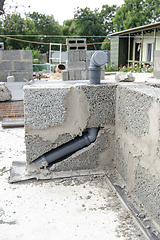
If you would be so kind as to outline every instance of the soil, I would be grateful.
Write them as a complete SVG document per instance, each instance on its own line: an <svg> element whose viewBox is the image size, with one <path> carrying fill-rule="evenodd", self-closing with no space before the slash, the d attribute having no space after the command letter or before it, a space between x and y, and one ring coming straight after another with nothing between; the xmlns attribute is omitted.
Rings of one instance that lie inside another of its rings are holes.
<svg viewBox="0 0 160 240"><path fill-rule="evenodd" d="M37 75L33 77L36 79L39 79L39 76L41 80L58 80L62 79L62 74L57 72L55 73L49 73L35 74Z"/></svg>
<svg viewBox="0 0 160 240"><path fill-rule="evenodd" d="M51 240L69 240L74 239L78 240L87 239L98 240L96 239L121 240L145 240L140 231L135 225L131 215L122 206L120 201L117 196L106 182L106 176L94 176L67 178L49 181L38 181L32 180L14 184L10 184L8 180L10 173L10 169L13 161L25 161L24 128L17 128L3 129L0 125L0 182L1 180L0 189L1 196L0 199L0 240L42 240L46 239Z"/></svg>

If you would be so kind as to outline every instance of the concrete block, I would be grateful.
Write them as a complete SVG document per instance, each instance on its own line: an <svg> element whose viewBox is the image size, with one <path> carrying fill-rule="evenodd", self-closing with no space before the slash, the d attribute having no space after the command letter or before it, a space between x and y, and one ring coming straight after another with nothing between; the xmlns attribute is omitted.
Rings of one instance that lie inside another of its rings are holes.
<svg viewBox="0 0 160 240"><path fill-rule="evenodd" d="M115 99L116 85L114 84L107 84L105 85L102 84L98 85L86 85L88 86L82 85L81 87L87 98L89 106L90 117L89 118L87 125L88 128L92 127L109 125L115 125L115 111L116 107L115 103Z"/></svg>
<svg viewBox="0 0 160 240"><path fill-rule="evenodd" d="M75 80L75 71L73 70L69 70L68 73L68 80Z"/></svg>
<svg viewBox="0 0 160 240"><path fill-rule="evenodd" d="M8 75L10 75L10 71L1 71L0 69L0 82L6 82L7 80Z"/></svg>
<svg viewBox="0 0 160 240"><path fill-rule="evenodd" d="M80 62L79 61L79 59L80 51L74 51L74 61Z"/></svg>
<svg viewBox="0 0 160 240"><path fill-rule="evenodd" d="M20 72L21 71L17 72L11 72L11 73L15 78L15 82L24 82L25 80L29 80L28 81L33 79L33 71L26 71L22 72L24 71Z"/></svg>
<svg viewBox="0 0 160 240"><path fill-rule="evenodd" d="M23 51L23 58L24 60L28 60L32 61L32 51L30 50L27 50Z"/></svg>
<svg viewBox="0 0 160 240"><path fill-rule="evenodd" d="M45 153L73 139L77 136L81 136L82 132L87 128L96 126L97 127L102 127L98 135L96 142L92 144L84 149L79 151L62 162L55 165L53 171L66 170L91 169L107 163L112 162L113 145L114 131L114 125L112 135L108 129L106 123L109 122L109 127L111 130L111 120L106 120L114 115L110 114L113 110L115 113L114 104L109 104L109 99L111 99L111 93L114 93L113 88L115 87L99 85L96 95L96 86L77 84L73 83L73 84L45 85L40 85L24 86L24 103L25 125L25 132L26 154L28 163ZM105 116L106 112L102 113L102 107L107 106L109 115ZM100 87L102 91L110 95L105 97L104 94L101 95ZM95 118L97 118L96 123L94 123ZM114 95L112 96L114 100L115 101ZM106 154L108 158L106 161ZM94 95L96 96L94 101ZM104 124L105 128L103 129Z"/></svg>
<svg viewBox="0 0 160 240"><path fill-rule="evenodd" d="M89 70L90 62L90 60L87 60L85 64L86 66L86 70Z"/></svg>
<svg viewBox="0 0 160 240"><path fill-rule="evenodd" d="M15 77L13 76L8 76L7 78L7 82L15 82Z"/></svg>
<svg viewBox="0 0 160 240"><path fill-rule="evenodd" d="M79 61L86 61L86 51L79 51Z"/></svg>
<svg viewBox="0 0 160 240"><path fill-rule="evenodd" d="M116 157L115 155L117 169L126 182L127 187L141 202L155 221L160 225L160 207L158 203L159 202L160 194L158 188L158 182L160 182L160 156L159 152L160 142L160 127L159 123L160 115L160 106L159 104L160 88L157 88L143 85L126 84L122 83L117 88L116 115Z"/></svg>
<svg viewBox="0 0 160 240"><path fill-rule="evenodd" d="M68 73L69 75L68 70L63 70L62 73L62 80L64 81L68 81L69 79Z"/></svg>
<svg viewBox="0 0 160 240"><path fill-rule="evenodd" d="M1 82L0 85L0 101L7 101L11 99L12 97L12 95L10 91L5 85L5 84Z"/></svg>
<svg viewBox="0 0 160 240"><path fill-rule="evenodd" d="M87 70L83 71L81 71L81 80L87 80Z"/></svg>
<svg viewBox="0 0 160 240"><path fill-rule="evenodd" d="M66 66L67 70L86 70L86 65L84 61L79 61L81 62L66 62Z"/></svg>
<svg viewBox="0 0 160 240"><path fill-rule="evenodd" d="M3 70L12 71L12 65L10 61L2 61L0 64L0 70L2 71Z"/></svg>
<svg viewBox="0 0 160 240"><path fill-rule="evenodd" d="M138 88L132 86L130 88L125 85L124 87L118 87L119 96L118 111L118 116L117 116L122 126L132 132L133 132L134 135L140 138L145 136L149 131L149 122L150 122L148 113L152 102L152 99L148 95L138 91Z"/></svg>
<svg viewBox="0 0 160 240"><path fill-rule="evenodd" d="M29 71L27 70L31 71L32 69L32 62L30 61L31 62L26 62L14 61L14 70L17 71Z"/></svg>
<svg viewBox="0 0 160 240"><path fill-rule="evenodd" d="M91 51L87 50L86 53L86 62L88 60L89 62L91 57L95 51Z"/></svg>
<svg viewBox="0 0 160 240"><path fill-rule="evenodd" d="M75 73L75 80L81 80L81 71L80 70L76 70Z"/></svg>
<svg viewBox="0 0 160 240"><path fill-rule="evenodd" d="M2 59L6 60L10 60L8 61L15 60L19 60L20 58L20 53L19 55L20 51L18 50L4 50L4 58Z"/></svg>
<svg viewBox="0 0 160 240"><path fill-rule="evenodd" d="M73 62L75 60L74 55L75 51L67 51L66 54L66 61L69 62Z"/></svg>
<svg viewBox="0 0 160 240"><path fill-rule="evenodd" d="M81 50L79 51L87 50L86 39L66 39L67 49L67 51L71 51L74 50L72 51L78 50L76 51Z"/></svg>

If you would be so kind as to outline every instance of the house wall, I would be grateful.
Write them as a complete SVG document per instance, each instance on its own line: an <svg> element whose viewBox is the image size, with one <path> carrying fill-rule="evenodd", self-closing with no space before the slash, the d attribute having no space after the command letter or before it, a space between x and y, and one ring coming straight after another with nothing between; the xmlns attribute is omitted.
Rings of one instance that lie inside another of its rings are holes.
<svg viewBox="0 0 160 240"><path fill-rule="evenodd" d="M154 44L155 41L155 45L155 47L154 45L155 50L160 50L160 33L159 30L156 34L156 38L157 36L156 40L154 40L154 32L150 33L147 33L143 35L143 38L141 34L140 36L139 34L139 36L134 38L134 40L139 39L142 37L143 39L142 46L142 52L143 50L142 57L142 61L145 61L143 62L147 61L148 43L149 45L149 43ZM154 54L154 50L153 48L153 52ZM133 51L133 55L134 57L134 53ZM133 50L134 52L134 47Z"/></svg>
<svg viewBox="0 0 160 240"><path fill-rule="evenodd" d="M147 56L148 48L148 44L151 43L151 44L154 43L154 33L150 33L152 34L146 34L144 35L143 44L143 48L142 61L147 61Z"/></svg>
<svg viewBox="0 0 160 240"><path fill-rule="evenodd" d="M155 50L160 50L160 32L159 30L156 34L156 35L158 38L156 40L156 46Z"/></svg>
<svg viewBox="0 0 160 240"><path fill-rule="evenodd" d="M110 62L113 63L114 63L115 67L115 69L117 69L119 65L119 36L114 36L112 37L111 38L111 53Z"/></svg>

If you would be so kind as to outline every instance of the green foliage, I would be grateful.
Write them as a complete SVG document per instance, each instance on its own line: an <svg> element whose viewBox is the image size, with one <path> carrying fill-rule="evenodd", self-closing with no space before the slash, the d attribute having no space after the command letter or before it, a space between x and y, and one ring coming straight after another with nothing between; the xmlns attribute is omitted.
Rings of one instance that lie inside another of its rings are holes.
<svg viewBox="0 0 160 240"><path fill-rule="evenodd" d="M156 21L160 21L160 0L124 0L124 3L120 8L115 5L111 6L107 5L103 5L101 10L97 9L91 11L89 7L83 8L77 8L75 11L74 18L69 20L64 21L62 26L55 20L53 15L49 15L41 14L37 12L26 14L24 19L19 13L7 14L0 18L0 35L21 35L16 38L24 40L28 40L33 42L31 43L21 42L9 39L0 38L0 42L1 41L5 42L5 49L25 49L29 46L29 49L39 51L43 54L49 50L49 45L43 43L60 43L65 44L66 42L67 35L72 36L82 37L87 36L91 37L86 37L87 43L108 42L109 40L107 37L108 34L113 32L131 28L151 23ZM94 49L97 50L101 49L106 50L110 50L110 46L109 42L104 44L94 44L90 46L88 44L88 50ZM54 45L52 50L58 50L60 47ZM25 38L25 35L33 35L30 37ZM40 44L32 43L34 42L43 42ZM63 46L63 50L66 51L66 46ZM61 35L66 36L66 38L61 36ZM56 37L52 38L54 34Z"/></svg>
<svg viewBox="0 0 160 240"><path fill-rule="evenodd" d="M107 37L106 37L103 42L105 42L101 45L101 49L104 50L110 50L110 39Z"/></svg>
<svg viewBox="0 0 160 240"><path fill-rule="evenodd" d="M127 65L129 64L122 66L117 69L119 71L124 72L128 72L141 73L141 72L145 73L149 72L147 73L152 73L153 71L153 67L149 65L151 64L141 64L138 62L134 65L130 64L131 65Z"/></svg>
<svg viewBox="0 0 160 240"><path fill-rule="evenodd" d="M104 40L104 36L103 38L98 38L95 36L99 36L106 35L106 34L102 26L103 22L102 18L99 13L97 9L96 9L93 11L92 11L87 7L83 9L81 8L77 8L75 12L74 19L74 30L76 35L83 36L92 36L92 37L87 39L88 41L97 42L102 41ZM94 45L94 48L96 49L99 47L96 45Z"/></svg>
<svg viewBox="0 0 160 240"><path fill-rule="evenodd" d="M103 5L102 8L101 12L100 13L100 17L101 17L103 22L102 26L107 35L114 32L114 27L113 18L115 15L117 7L116 5L111 6L107 5Z"/></svg>
<svg viewBox="0 0 160 240"><path fill-rule="evenodd" d="M160 0L125 0L121 7L118 7L116 11L116 13L113 19L113 22L115 31L120 31L144 25L152 23L160 20Z"/></svg>
<svg viewBox="0 0 160 240"><path fill-rule="evenodd" d="M110 63L108 65L104 65L105 69L105 72L114 72L115 71L115 67L114 62Z"/></svg>

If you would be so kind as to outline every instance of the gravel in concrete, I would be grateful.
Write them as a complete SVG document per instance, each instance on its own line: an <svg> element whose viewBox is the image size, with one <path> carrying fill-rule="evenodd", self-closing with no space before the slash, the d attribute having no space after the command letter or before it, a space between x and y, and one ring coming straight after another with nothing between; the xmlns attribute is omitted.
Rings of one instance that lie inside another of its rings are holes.
<svg viewBox="0 0 160 240"><path fill-rule="evenodd" d="M9 171L13 160L20 161L25 161L25 156L24 133L24 128L4 129L0 126L0 182L0 239L5 240L42 240L46 239L50 240L54 239L59 240L83 239L102 240L106 239L111 240L131 240L129 239L143 240L144 238L141 233L135 225L130 214L122 207L120 202L116 195L107 184L105 176L94 176L80 177L50 181L30 181L13 184L8 184Z"/></svg>

